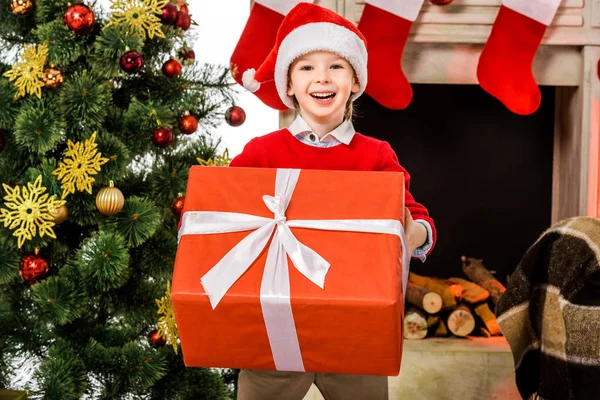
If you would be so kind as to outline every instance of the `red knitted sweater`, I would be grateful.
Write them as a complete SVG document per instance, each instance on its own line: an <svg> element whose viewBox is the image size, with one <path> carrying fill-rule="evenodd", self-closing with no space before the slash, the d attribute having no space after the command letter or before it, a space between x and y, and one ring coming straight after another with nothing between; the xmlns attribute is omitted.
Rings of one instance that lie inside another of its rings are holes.
<svg viewBox="0 0 600 400"><path fill-rule="evenodd" d="M409 190L410 176L404 168L399 164L397 156L389 144L390 143L356 133L349 145L340 144L336 146L323 148L308 145L295 138L287 128L263 136L252 139L245 147L242 153L237 156L231 161L230 166L235 167L252 167L335 170L376 171L392 171L403 172L405 177L405 205L410 211L414 220L426 220L432 228L433 244L428 253L433 249L436 241L436 230L432 219L424 206L416 202Z"/></svg>

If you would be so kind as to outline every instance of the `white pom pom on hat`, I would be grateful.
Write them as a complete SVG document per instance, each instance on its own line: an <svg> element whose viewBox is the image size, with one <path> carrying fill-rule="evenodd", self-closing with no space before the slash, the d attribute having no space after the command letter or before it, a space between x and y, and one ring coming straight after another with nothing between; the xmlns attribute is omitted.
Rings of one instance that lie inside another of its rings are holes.
<svg viewBox="0 0 600 400"><path fill-rule="evenodd" d="M255 78L256 73L255 69L248 69L243 73L242 78L243 86L248 90L253 93L259 90L261 85L260 84Z"/></svg>

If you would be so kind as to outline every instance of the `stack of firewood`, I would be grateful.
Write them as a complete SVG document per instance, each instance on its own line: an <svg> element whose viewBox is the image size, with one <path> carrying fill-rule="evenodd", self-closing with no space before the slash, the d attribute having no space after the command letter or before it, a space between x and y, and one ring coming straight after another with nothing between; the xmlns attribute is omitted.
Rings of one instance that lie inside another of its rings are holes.
<svg viewBox="0 0 600 400"><path fill-rule="evenodd" d="M406 293L406 303L404 323L404 338L409 339L422 339L428 336L441 337L447 337L453 335L458 337L475 336L497 336L502 335L493 311L498 302L500 297L506 289L483 264L483 260L462 256L462 269L468 280L463 278L454 278L442 279L420 276L411 272Z"/></svg>

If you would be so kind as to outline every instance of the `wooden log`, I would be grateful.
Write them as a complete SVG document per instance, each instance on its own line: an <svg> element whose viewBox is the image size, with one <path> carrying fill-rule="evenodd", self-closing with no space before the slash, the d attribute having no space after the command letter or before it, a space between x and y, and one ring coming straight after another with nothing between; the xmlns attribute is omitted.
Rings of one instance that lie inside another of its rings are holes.
<svg viewBox="0 0 600 400"><path fill-rule="evenodd" d="M427 320L425 314L421 311L414 307L410 307L405 311L404 324L404 337L407 339L422 339L426 337L427 333Z"/></svg>
<svg viewBox="0 0 600 400"><path fill-rule="evenodd" d="M449 287L444 281L439 279L421 276L410 272L409 275L409 281L432 292L436 293L440 295L442 300L442 309L454 308L457 304L456 300L449 288Z"/></svg>
<svg viewBox="0 0 600 400"><path fill-rule="evenodd" d="M483 303L474 307L474 311L481 319L485 325L490 334L494 336L498 336L502 335L502 331L500 329L496 318L494 314L490 309L487 303Z"/></svg>
<svg viewBox="0 0 600 400"><path fill-rule="evenodd" d="M448 335L448 330L443 320L440 320L436 327L434 333L433 331L433 336L438 337L447 337Z"/></svg>
<svg viewBox="0 0 600 400"><path fill-rule="evenodd" d="M411 304L425 311L430 314L434 314L441 310L442 306L442 297L437 293L430 291L411 282L408 282L406 296L406 301Z"/></svg>
<svg viewBox="0 0 600 400"><path fill-rule="evenodd" d="M465 290L464 286L461 285L456 283L446 281L449 287L449 289L451 293L454 297L456 301L460 302L463 300L463 296L466 290Z"/></svg>
<svg viewBox="0 0 600 400"><path fill-rule="evenodd" d="M473 304L483 302L487 300L491 294L486 290L480 286L470 281L460 278L452 277L447 280L450 282L461 285L465 290L462 297L467 303Z"/></svg>
<svg viewBox="0 0 600 400"><path fill-rule="evenodd" d="M485 328L483 327L479 327L479 331L481 336L488 338L490 338L492 336L490 332Z"/></svg>
<svg viewBox="0 0 600 400"><path fill-rule="evenodd" d="M486 269L481 260L470 257L462 256L462 267L463 271L472 281L489 291L493 302L497 305L500 298L506 289L499 281L495 279L493 275Z"/></svg>
<svg viewBox="0 0 600 400"><path fill-rule="evenodd" d="M427 326L429 329L437 325L440 321L440 317L436 315L429 315L427 318Z"/></svg>
<svg viewBox="0 0 600 400"><path fill-rule="evenodd" d="M458 307L449 314L447 321L447 326L450 332L456 336L465 337L472 333L475 328L475 319L473 315L467 306L463 305L459 305Z"/></svg>

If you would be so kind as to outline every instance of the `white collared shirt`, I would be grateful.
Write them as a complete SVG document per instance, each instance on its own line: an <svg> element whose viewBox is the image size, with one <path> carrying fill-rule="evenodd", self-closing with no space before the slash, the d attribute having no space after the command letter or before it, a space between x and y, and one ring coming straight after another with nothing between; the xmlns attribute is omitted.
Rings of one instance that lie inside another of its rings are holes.
<svg viewBox="0 0 600 400"><path fill-rule="evenodd" d="M323 136L320 140L318 135L314 132L302 117L299 114L288 129L292 135L302 142L311 146L324 148L336 146L342 144L349 145L356 132L351 121L352 120L345 120L337 127L332 131ZM425 244L415 250L411 256L425 262L427 252L431 249L433 242L433 234L431 226L427 221L420 219L414 221L423 224L427 231L427 239Z"/></svg>
<svg viewBox="0 0 600 400"><path fill-rule="evenodd" d="M332 147L341 144L349 145L356 132L350 120L346 120L332 131L323 136L320 140L318 136L299 114L297 117L288 129L295 137L304 143L317 147Z"/></svg>

